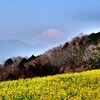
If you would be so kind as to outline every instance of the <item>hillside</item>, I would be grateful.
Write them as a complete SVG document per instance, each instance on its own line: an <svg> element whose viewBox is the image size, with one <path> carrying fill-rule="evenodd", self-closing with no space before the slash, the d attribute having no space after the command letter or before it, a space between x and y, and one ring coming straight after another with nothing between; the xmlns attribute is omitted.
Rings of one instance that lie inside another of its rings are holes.
<svg viewBox="0 0 100 100"><path fill-rule="evenodd" d="M95 70L91 71L88 71L79 73L69 74L63 74L59 75L51 76L40 78L27 79L23 80L24 79L12 81L6 82L1 82L0 85L0 100L23 100L43 100L68 100L66 99L75 100L99 100L100 98L100 70Z"/></svg>
<svg viewBox="0 0 100 100"><path fill-rule="evenodd" d="M57 47L53 48L38 56L34 56L34 55L28 58L23 58L19 57L15 58L10 58L5 61L4 65L1 65L0 70L0 81L8 80L12 80L22 78L30 78L40 76L44 76L58 74L63 73L76 72L80 72L88 70L97 69L99 69L100 67L100 32L96 33L92 33L89 35L78 36L72 39L71 41L67 42L64 44Z"/></svg>

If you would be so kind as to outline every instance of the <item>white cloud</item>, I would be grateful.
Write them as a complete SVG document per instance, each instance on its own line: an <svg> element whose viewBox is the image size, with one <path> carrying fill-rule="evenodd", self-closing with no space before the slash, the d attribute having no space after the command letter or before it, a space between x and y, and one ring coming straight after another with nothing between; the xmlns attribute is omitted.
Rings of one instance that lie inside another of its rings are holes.
<svg viewBox="0 0 100 100"><path fill-rule="evenodd" d="M43 45L47 47L53 47L61 44L66 42L68 39L67 35L62 31L58 29L54 28L51 28L47 29L35 35L27 36L25 40L27 40L29 44L33 44L32 45L36 44Z"/></svg>
<svg viewBox="0 0 100 100"><path fill-rule="evenodd" d="M61 31L57 29L51 29L53 28L43 31L40 35L40 38L45 39L60 39L64 38L64 33Z"/></svg>
<svg viewBox="0 0 100 100"><path fill-rule="evenodd" d="M48 44L52 44L50 45L55 44L59 44L57 43L61 44L59 43L64 40L66 38L65 34L61 31L57 29L51 28L49 29L48 29L42 32L38 35L37 34L36 38L39 43Z"/></svg>

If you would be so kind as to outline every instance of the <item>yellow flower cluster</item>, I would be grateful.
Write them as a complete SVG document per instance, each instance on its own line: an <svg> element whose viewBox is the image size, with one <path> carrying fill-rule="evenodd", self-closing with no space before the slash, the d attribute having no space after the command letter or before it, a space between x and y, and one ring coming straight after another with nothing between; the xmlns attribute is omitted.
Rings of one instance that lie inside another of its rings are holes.
<svg viewBox="0 0 100 100"><path fill-rule="evenodd" d="M66 74L51 76L41 78L25 79L26 80L22 79L13 81L3 82L0 83L0 100L100 100L100 70L94 70L92 71L88 71L80 73Z"/></svg>

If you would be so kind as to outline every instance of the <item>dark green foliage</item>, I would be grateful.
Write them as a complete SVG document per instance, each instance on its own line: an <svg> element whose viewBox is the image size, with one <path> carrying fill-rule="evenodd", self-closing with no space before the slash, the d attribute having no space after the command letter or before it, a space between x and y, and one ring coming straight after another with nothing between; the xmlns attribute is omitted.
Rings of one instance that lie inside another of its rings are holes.
<svg viewBox="0 0 100 100"><path fill-rule="evenodd" d="M20 62L18 68L19 66L20 71L21 70L24 68L24 64L28 61L26 58L23 58Z"/></svg>
<svg viewBox="0 0 100 100"><path fill-rule="evenodd" d="M10 58L6 60L4 66L5 67L9 66L13 64L13 60Z"/></svg>
<svg viewBox="0 0 100 100"><path fill-rule="evenodd" d="M63 50L65 48L66 49L69 45L69 43L67 41L63 46Z"/></svg>
<svg viewBox="0 0 100 100"><path fill-rule="evenodd" d="M88 36L89 40L88 42L92 44L97 45L100 41L100 32L96 33L93 33Z"/></svg>
<svg viewBox="0 0 100 100"><path fill-rule="evenodd" d="M34 60L36 58L33 54L28 60L29 61Z"/></svg>

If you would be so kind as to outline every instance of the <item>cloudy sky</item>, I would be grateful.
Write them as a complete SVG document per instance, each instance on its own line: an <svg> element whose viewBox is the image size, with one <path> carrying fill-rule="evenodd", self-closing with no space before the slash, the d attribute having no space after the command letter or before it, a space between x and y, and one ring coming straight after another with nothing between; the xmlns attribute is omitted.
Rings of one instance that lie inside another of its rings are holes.
<svg viewBox="0 0 100 100"><path fill-rule="evenodd" d="M33 45L37 44L44 45L52 47L65 42L66 41L70 40L73 37L80 34L81 33L86 33L98 31L100 30L100 0L0 0L0 40L4 40L5 41L11 39L21 40L22 41Z"/></svg>

